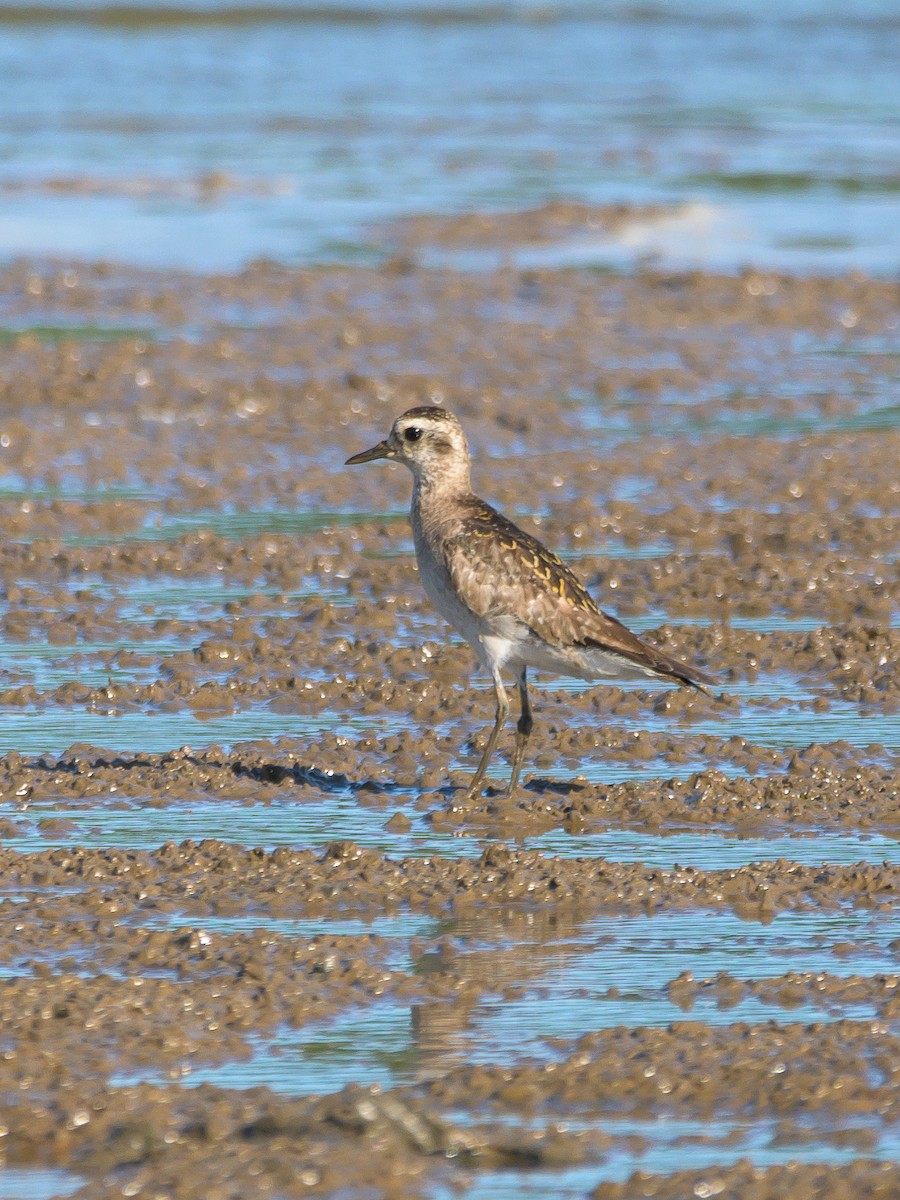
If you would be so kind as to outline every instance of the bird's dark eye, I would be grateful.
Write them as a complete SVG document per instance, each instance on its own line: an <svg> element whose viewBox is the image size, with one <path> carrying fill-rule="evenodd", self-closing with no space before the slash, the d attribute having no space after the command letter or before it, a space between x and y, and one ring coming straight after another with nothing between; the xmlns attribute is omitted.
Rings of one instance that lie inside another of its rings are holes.
<svg viewBox="0 0 900 1200"><path fill-rule="evenodd" d="M409 427L404 430L404 437L406 441L411 442L418 441L422 435L422 429L415 427Z"/></svg>

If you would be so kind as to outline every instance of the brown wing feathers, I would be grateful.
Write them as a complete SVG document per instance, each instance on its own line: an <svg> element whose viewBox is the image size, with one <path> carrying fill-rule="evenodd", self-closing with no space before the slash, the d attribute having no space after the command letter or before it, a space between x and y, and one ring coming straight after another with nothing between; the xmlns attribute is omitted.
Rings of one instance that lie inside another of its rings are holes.
<svg viewBox="0 0 900 1200"><path fill-rule="evenodd" d="M473 496L459 533L447 543L448 565L456 586L472 610L483 616L511 612L550 644L594 647L618 655L682 684L700 689L714 682L707 674L677 661L639 638L614 618L602 611L573 572L553 553L490 506ZM488 574L475 568L477 560L488 560L492 569Z"/></svg>

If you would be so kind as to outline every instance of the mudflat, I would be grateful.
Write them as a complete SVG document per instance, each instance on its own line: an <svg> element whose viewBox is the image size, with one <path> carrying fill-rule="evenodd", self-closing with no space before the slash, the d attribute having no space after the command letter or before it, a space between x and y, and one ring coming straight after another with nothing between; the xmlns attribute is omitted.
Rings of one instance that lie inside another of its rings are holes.
<svg viewBox="0 0 900 1200"><path fill-rule="evenodd" d="M412 1197L543 1195L597 1197L890 1197L898 1194L898 975L900 399L898 285L873 278L425 268L404 257L382 266L291 269L262 261L235 275L199 276L104 265L18 263L0 271L0 647L0 1151L37 1195L221 1200L309 1195ZM344 471L344 458L381 438L402 409L432 402L454 409L470 437L477 491L568 559L606 608L648 639L717 677L711 694L542 680L522 787L503 797L512 725L482 798L463 796L492 716L491 692L420 592L407 519L409 476L398 466ZM454 244L472 230L419 222L408 234Z"/></svg>

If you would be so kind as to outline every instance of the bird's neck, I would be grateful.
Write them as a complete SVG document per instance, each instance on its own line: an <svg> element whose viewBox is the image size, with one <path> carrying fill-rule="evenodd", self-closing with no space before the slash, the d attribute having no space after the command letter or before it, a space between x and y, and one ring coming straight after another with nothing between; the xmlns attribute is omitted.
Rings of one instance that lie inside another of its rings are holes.
<svg viewBox="0 0 900 1200"><path fill-rule="evenodd" d="M453 519L467 499L471 497L471 484L469 466L466 462L438 474L428 473L416 474L412 498L412 511L414 519L419 521L423 528L429 529Z"/></svg>

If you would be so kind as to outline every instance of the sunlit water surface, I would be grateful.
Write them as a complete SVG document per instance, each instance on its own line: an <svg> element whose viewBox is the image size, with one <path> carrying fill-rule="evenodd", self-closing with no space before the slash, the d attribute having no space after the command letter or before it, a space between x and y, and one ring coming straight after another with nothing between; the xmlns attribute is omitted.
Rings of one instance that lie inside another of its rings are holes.
<svg viewBox="0 0 900 1200"><path fill-rule="evenodd" d="M623 222L611 235L590 231L551 245L431 254L432 259L479 267L515 255L522 264L601 264L626 268L650 256L672 265L736 268L744 263L788 269L896 271L900 258L897 230L900 92L896 61L897 9L892 0L860 0L849 8L818 0L743 5L731 0L695 0L683 5L511 0L495 5L472 0L375 0L233 5L155 0L106 7L98 21L88 0L25 0L0 17L0 255L47 253L209 269L232 268L261 255L292 261L369 261L391 250L382 225L408 213L532 208L554 198L660 206Z"/></svg>

